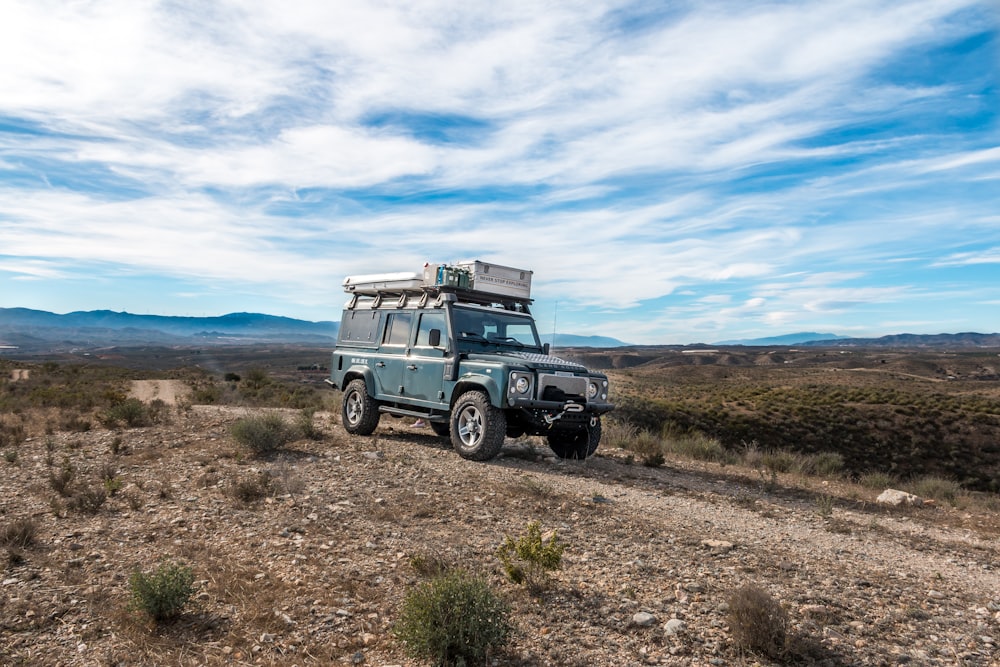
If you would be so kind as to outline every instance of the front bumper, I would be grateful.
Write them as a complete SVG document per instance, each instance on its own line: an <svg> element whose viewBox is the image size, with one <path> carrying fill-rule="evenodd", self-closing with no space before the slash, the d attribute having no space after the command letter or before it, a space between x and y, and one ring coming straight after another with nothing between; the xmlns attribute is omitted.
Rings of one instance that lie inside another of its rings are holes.
<svg viewBox="0 0 1000 667"><path fill-rule="evenodd" d="M599 416L613 410L615 405L605 402L590 402L586 403L570 401L550 401L526 398L514 398L508 402L511 407L535 411L543 411L559 413L581 414L591 416Z"/></svg>

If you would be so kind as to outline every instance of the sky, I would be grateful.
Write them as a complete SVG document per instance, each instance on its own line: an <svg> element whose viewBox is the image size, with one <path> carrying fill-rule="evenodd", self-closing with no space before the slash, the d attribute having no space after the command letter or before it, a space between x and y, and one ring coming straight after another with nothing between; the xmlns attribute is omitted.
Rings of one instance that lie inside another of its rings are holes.
<svg viewBox="0 0 1000 667"><path fill-rule="evenodd" d="M423 264L475 259L533 271L534 310L540 331L609 336L634 344L677 344L753 338L805 331L854 336L1000 330L1000 4L997 0L610 1L286 1L3 0L0 27L0 305L60 312L105 309L143 314L203 316L258 312L317 321L339 319L346 275L422 270Z"/></svg>

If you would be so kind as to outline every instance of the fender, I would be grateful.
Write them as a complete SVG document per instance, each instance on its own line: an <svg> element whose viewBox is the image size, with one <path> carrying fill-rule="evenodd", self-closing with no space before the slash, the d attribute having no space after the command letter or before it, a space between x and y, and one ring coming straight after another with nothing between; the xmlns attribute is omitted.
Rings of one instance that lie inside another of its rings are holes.
<svg viewBox="0 0 1000 667"><path fill-rule="evenodd" d="M491 404L496 407L503 408L502 402L503 394L495 379L489 375L481 373L474 373L468 372L459 377L451 396L451 405L453 406L458 397L467 391L476 389L483 390L487 393Z"/></svg>
<svg viewBox="0 0 1000 667"><path fill-rule="evenodd" d="M366 388L368 395L374 397L375 378L372 370L368 366L360 365L352 365L344 372L341 389L342 390L354 379L361 377L365 380Z"/></svg>

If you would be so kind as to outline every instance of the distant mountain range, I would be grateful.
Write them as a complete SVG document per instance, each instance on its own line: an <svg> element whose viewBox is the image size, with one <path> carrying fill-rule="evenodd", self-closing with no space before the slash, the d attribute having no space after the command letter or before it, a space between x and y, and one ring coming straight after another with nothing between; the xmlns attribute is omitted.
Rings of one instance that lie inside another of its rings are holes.
<svg viewBox="0 0 1000 667"><path fill-rule="evenodd" d="M720 346L731 345L760 346L770 346L793 345L816 341L824 341L822 342L841 340L849 337L827 333L802 332L790 334L753 339L745 339L722 341L711 344Z"/></svg>
<svg viewBox="0 0 1000 667"><path fill-rule="evenodd" d="M951 334L897 334L874 338L854 338L832 334L825 334L810 332L803 332L779 336L754 339L746 339L717 342L712 345L775 346L825 346L848 347L944 347L957 348L980 347L1000 347L1000 333L985 334L970 332Z"/></svg>
<svg viewBox="0 0 1000 667"><path fill-rule="evenodd" d="M314 322L256 313L234 313L216 317L183 317L135 314L105 310L76 312L61 314L23 308L0 308L0 346L13 346L24 349L49 348L53 345L83 347L157 345L201 345L267 342L335 344L339 327L337 321ZM710 344L721 346L827 346L850 347L1000 347L1000 334L963 333L927 335L899 334L874 338L853 338L827 333L802 332L772 337L723 341ZM632 345L611 337L557 333L542 336L542 340L557 348L618 348Z"/></svg>
<svg viewBox="0 0 1000 667"><path fill-rule="evenodd" d="M23 308L0 308L0 344L28 348L45 346L54 342L78 346L140 345L150 344L171 345L198 345L261 342L315 343L334 345L340 324L331 321L315 322L255 313L234 313L216 317L188 317L144 315L104 310L96 311L80 311L62 314ZM628 344L613 338L556 333L542 338L556 347L620 347Z"/></svg>
<svg viewBox="0 0 1000 667"><path fill-rule="evenodd" d="M630 344L626 343L614 338L601 336L584 336L569 334L558 333L539 336L543 343L550 343L553 348L583 347L604 348L609 348L629 346Z"/></svg>
<svg viewBox="0 0 1000 667"><path fill-rule="evenodd" d="M234 313L217 317L179 317L135 314L110 311L81 311L63 314L20 308L0 308L0 343L27 347L45 341L57 341L82 345L176 344L270 341L335 343L339 325L334 322L312 322L283 317L250 313Z"/></svg>

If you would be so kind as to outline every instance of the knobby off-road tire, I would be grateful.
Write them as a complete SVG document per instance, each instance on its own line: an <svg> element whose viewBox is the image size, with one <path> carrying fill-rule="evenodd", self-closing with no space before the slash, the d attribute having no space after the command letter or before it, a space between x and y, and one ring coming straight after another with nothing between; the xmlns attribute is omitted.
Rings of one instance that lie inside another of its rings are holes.
<svg viewBox="0 0 1000 667"><path fill-rule="evenodd" d="M585 459L593 455L599 445L602 432L601 423L599 418L593 427L589 425L586 429L574 431L554 431L547 436L549 446L558 457L564 459Z"/></svg>
<svg viewBox="0 0 1000 667"><path fill-rule="evenodd" d="M378 402L368 395L365 381L360 377L350 382L344 392L342 400L342 424L347 432L356 435L369 435L374 432L378 425L381 416L378 407Z"/></svg>
<svg viewBox="0 0 1000 667"><path fill-rule="evenodd" d="M502 410L493 406L484 392L472 390L463 394L456 403L452 412L450 433L453 447L464 459L483 461L494 458L500 451L504 442L506 431L506 417Z"/></svg>

